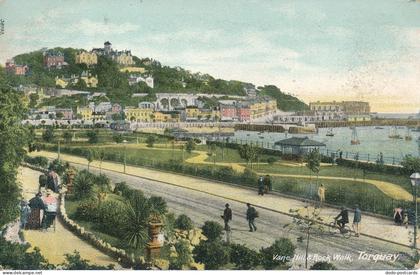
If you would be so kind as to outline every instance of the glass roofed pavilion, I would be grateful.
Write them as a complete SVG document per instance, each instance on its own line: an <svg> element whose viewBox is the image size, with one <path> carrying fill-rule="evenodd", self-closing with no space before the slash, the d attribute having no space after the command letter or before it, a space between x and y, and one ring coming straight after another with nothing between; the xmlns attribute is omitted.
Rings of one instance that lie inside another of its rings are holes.
<svg viewBox="0 0 420 275"><path fill-rule="evenodd" d="M283 154L304 155L315 149L326 146L326 144L313 140L312 140L307 137L293 137L286 139L275 142L275 147L280 149L281 150Z"/></svg>

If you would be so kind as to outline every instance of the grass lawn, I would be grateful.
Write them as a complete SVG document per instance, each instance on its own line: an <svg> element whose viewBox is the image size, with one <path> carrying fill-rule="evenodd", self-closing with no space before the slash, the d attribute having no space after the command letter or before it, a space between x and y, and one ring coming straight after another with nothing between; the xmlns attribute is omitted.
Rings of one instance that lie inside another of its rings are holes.
<svg viewBox="0 0 420 275"><path fill-rule="evenodd" d="M321 167L319 175L321 176L342 177L354 178L361 179L365 178L366 179L380 180L393 183L399 185L407 191L411 193L411 189L410 178L399 175L382 174L366 171L365 175L362 169L354 169L346 167L340 166L327 166L325 167ZM299 167L292 167L284 166L278 163L271 165L261 165L255 169L256 172L272 174L278 173L285 174L310 175L309 169L305 166Z"/></svg>

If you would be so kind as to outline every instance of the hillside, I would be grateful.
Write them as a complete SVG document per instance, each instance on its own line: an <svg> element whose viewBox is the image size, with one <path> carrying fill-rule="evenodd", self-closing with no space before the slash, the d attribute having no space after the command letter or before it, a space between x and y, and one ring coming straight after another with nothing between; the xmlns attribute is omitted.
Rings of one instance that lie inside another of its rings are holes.
<svg viewBox="0 0 420 275"><path fill-rule="evenodd" d="M68 87L77 90L97 91L106 92L108 98L114 102L127 103L132 103L132 93L148 93L147 101L155 99L155 93L167 92L172 93L194 93L235 95L244 96L246 93L243 87L250 84L241 81L217 79L208 74L194 73L179 67L172 67L163 65L158 61L148 58L139 58L133 55L134 66L146 68L146 75L152 75L154 79L154 88L150 88L143 82L130 86L129 87L127 79L130 73L126 72L121 72L118 64L106 57L102 56L98 56L98 64L88 69L92 74L97 76L99 82L97 88L87 88L83 81ZM15 85L35 84L40 86L49 87L55 87L55 77L78 75L89 68L84 64L75 64L75 54L82 49L66 48L54 48L54 50L61 51L64 55L65 60L69 65L60 69L46 69L43 65L43 58L41 50L14 56L15 64L27 64L31 70L27 76L21 76L9 75L11 83ZM259 94L271 96L277 100L279 108L286 111L295 111L304 110L309 107L297 98L283 92L273 84L258 88Z"/></svg>

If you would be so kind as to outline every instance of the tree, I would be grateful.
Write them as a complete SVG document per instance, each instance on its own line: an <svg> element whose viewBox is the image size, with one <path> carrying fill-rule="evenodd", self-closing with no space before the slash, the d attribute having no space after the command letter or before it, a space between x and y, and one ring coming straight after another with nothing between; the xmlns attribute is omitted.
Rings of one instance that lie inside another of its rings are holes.
<svg viewBox="0 0 420 275"><path fill-rule="evenodd" d="M288 269L288 264L292 259L294 255L295 250L295 246L293 244L289 239L285 238L280 238L273 243L270 247L262 248L260 252L262 263L265 269L271 270L272 269Z"/></svg>
<svg viewBox="0 0 420 275"><path fill-rule="evenodd" d="M64 114L62 112L58 112L57 114L56 112L56 118L60 120L64 117Z"/></svg>
<svg viewBox="0 0 420 275"><path fill-rule="evenodd" d="M205 268L208 270L216 270L228 263L229 259L229 247L220 241L206 242L201 241L199 245L194 248L193 253L195 261L205 264Z"/></svg>
<svg viewBox="0 0 420 275"><path fill-rule="evenodd" d="M151 203L152 212L158 213L160 215L165 215L167 212L167 204L165 200L161 197L155 196L151 196L149 199L150 205Z"/></svg>
<svg viewBox="0 0 420 275"><path fill-rule="evenodd" d="M147 226L148 219L150 214L151 206L147 199L141 196L135 196L129 199L125 209L126 217L124 224L123 233L125 231L124 238L128 243L132 247L137 249L144 245L148 239L148 235L146 230Z"/></svg>
<svg viewBox="0 0 420 275"><path fill-rule="evenodd" d="M310 268L310 270L336 270L337 268L332 264L328 262L315 262Z"/></svg>
<svg viewBox="0 0 420 275"><path fill-rule="evenodd" d="M98 136L98 132L96 131L90 130L92 131L88 131L86 135L87 135L88 139L88 142L92 144L98 143L99 139Z"/></svg>
<svg viewBox="0 0 420 275"><path fill-rule="evenodd" d="M97 153L97 156L100 162L100 167L99 165L100 171L100 175L102 171L102 163L106 156L105 150L101 149L103 150L99 150Z"/></svg>
<svg viewBox="0 0 420 275"><path fill-rule="evenodd" d="M307 162L306 166L310 171L310 190L311 196L313 195L312 184L312 173L315 173L317 176L317 184L318 182L318 178L320 169L321 157L321 156L318 149L314 149L306 156L306 160Z"/></svg>
<svg viewBox="0 0 420 275"><path fill-rule="evenodd" d="M174 246L177 253L177 257L171 258L170 261L170 265L169 269L172 270L181 270L183 266L185 266L191 263L192 261L192 256L191 252L189 248L190 244L187 240L182 240L182 239L177 242L176 242Z"/></svg>
<svg viewBox="0 0 420 275"><path fill-rule="evenodd" d="M90 168L90 164L95 160L96 156L96 151L95 151L92 149L88 149L86 152L86 153L85 157L88 162L88 172Z"/></svg>
<svg viewBox="0 0 420 275"><path fill-rule="evenodd" d="M73 190L75 197L80 199L84 198L88 198L92 197L94 192L94 188L93 175L86 170L82 170L75 176Z"/></svg>
<svg viewBox="0 0 420 275"><path fill-rule="evenodd" d="M403 166L403 170L406 175L409 176L413 173L420 172L420 157L415 157L411 155L406 155L402 161L401 164Z"/></svg>
<svg viewBox="0 0 420 275"><path fill-rule="evenodd" d="M208 239L209 242L220 240L223 230L223 226L216 222L212 221L206 221L202 227L203 233Z"/></svg>
<svg viewBox="0 0 420 275"><path fill-rule="evenodd" d="M185 147L185 149L190 155L191 153L195 148L195 141L194 143L193 139L189 139L186 144Z"/></svg>
<svg viewBox="0 0 420 275"><path fill-rule="evenodd" d="M239 152L240 156L247 161L247 164L250 164L252 170L252 165L255 160L257 160L260 149L256 146L246 144L241 146L240 145Z"/></svg>
<svg viewBox="0 0 420 275"><path fill-rule="evenodd" d="M305 234L306 243L305 250L305 268L308 268L308 260L309 250L310 238L313 233L320 232L324 232L324 227L320 224L323 220L320 216L320 212L318 208L310 208L309 206L305 206L301 212L297 209L290 209L289 212L296 214L293 218L293 222L291 224L287 224L283 227L296 227Z"/></svg>
<svg viewBox="0 0 420 275"><path fill-rule="evenodd" d="M29 107L31 108L35 108L39 99L39 95L37 93L33 93L29 95L30 102L29 103Z"/></svg>
<svg viewBox="0 0 420 275"><path fill-rule="evenodd" d="M50 126L51 127L49 127L44 131L42 135L42 139L46 142L50 142L49 143L53 142L55 137L54 132L54 128Z"/></svg>
<svg viewBox="0 0 420 275"><path fill-rule="evenodd" d="M256 267L260 264L260 257L257 251L255 251L241 244L231 244L230 247L230 261L235 264L236 269L243 270L248 270L252 269Z"/></svg>
<svg viewBox="0 0 420 275"><path fill-rule="evenodd" d="M156 141L156 139L154 135L149 135L146 140L147 147L151 147L150 148L154 146L154 144Z"/></svg>
<svg viewBox="0 0 420 275"><path fill-rule="evenodd" d="M63 139L64 139L66 143L70 143L72 140L73 134L69 131L65 131L63 134Z"/></svg>

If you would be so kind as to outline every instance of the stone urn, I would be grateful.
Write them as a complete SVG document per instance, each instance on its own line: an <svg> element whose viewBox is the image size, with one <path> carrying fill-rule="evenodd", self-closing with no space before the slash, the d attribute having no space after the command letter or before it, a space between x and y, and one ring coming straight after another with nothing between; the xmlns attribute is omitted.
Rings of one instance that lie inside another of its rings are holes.
<svg viewBox="0 0 420 275"><path fill-rule="evenodd" d="M73 181L75 177L76 173L75 169L73 167L69 167L66 172L66 178L67 192L71 193L72 191L73 185Z"/></svg>
<svg viewBox="0 0 420 275"><path fill-rule="evenodd" d="M149 225L149 242L148 242L146 247L147 251L147 259L150 263L151 262L155 259L160 258L160 250L163 245L163 244L159 239L159 235L161 231L163 224L161 217L157 214L152 214L152 216L150 217L148 225Z"/></svg>

